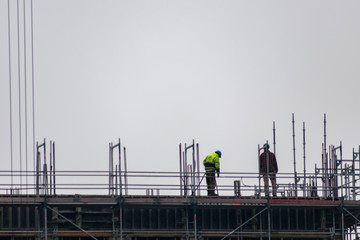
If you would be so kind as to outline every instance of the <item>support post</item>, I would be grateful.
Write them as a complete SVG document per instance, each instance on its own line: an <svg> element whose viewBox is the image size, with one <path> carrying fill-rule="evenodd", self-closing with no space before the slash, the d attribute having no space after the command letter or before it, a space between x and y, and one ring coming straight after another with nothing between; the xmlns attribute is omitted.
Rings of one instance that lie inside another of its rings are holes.
<svg viewBox="0 0 360 240"><path fill-rule="evenodd" d="M50 184L50 188L49 186L50 191L49 192L51 196L52 192L52 156L53 158L52 149L52 141L50 141L50 157L49 164L50 162L49 174Z"/></svg>
<svg viewBox="0 0 360 240"><path fill-rule="evenodd" d="M261 178L260 169L261 171L260 166L260 152L262 148L261 149L259 143L258 145L258 187L259 185L258 194L260 198L261 194Z"/></svg>
<svg viewBox="0 0 360 240"><path fill-rule="evenodd" d="M56 175L55 160L55 141L53 141L53 192L55 196L56 194Z"/></svg>
<svg viewBox="0 0 360 240"><path fill-rule="evenodd" d="M274 153L275 157L276 155L276 143L275 128L275 121L273 121L273 139Z"/></svg>
<svg viewBox="0 0 360 240"><path fill-rule="evenodd" d="M184 169L186 169L185 171L184 180L185 178L184 186L185 184L184 189L184 195L187 197L188 180L188 176L187 174L188 170L187 157L187 146L185 143L184 156Z"/></svg>
<svg viewBox="0 0 360 240"><path fill-rule="evenodd" d="M355 180L355 164L356 154L354 149L353 147L353 152L352 167L352 200L356 200L356 195ZM355 228L356 230L356 227Z"/></svg>
<svg viewBox="0 0 360 240"><path fill-rule="evenodd" d="M119 186L118 183L118 166L116 163L115 168L115 194L117 197L118 193Z"/></svg>
<svg viewBox="0 0 360 240"><path fill-rule="evenodd" d="M44 137L44 141L40 146L37 141L37 144L36 142L37 150L37 156L36 173L36 195L39 196L40 192L40 185L41 167L41 155L39 150L42 146L44 150L44 167L46 163L46 144L45 139ZM43 180L45 180L44 178Z"/></svg>
<svg viewBox="0 0 360 240"><path fill-rule="evenodd" d="M186 196L187 181L186 176L187 171L187 167L185 163L185 151L183 151L182 154L182 158L183 174L182 178L183 182L183 195Z"/></svg>
<svg viewBox="0 0 360 240"><path fill-rule="evenodd" d="M196 146L197 160L197 180L198 192L198 196L200 196L200 185L199 187L200 183L200 165L199 150L199 145L197 142Z"/></svg>
<svg viewBox="0 0 360 240"><path fill-rule="evenodd" d="M44 183L43 181L44 187L44 226L45 234L44 232L45 238L45 240L47 240L48 231L47 226L47 191L48 187L47 172L46 155L46 143L44 138L44 170L43 168L44 174Z"/></svg>
<svg viewBox="0 0 360 240"><path fill-rule="evenodd" d="M46 155L46 146L45 137L44 140L44 165L43 169L44 173L42 174L44 174L43 178L44 192L45 196L47 194L48 182L47 170Z"/></svg>
<svg viewBox="0 0 360 240"><path fill-rule="evenodd" d="M125 195L128 195L128 185L127 172L127 168L126 153L126 149L127 148L123 147L124 155L124 173L125 189Z"/></svg>
<svg viewBox="0 0 360 240"><path fill-rule="evenodd" d="M306 145L305 140L305 122L303 122L303 151L304 167L304 194L303 192L304 196L305 198L306 196L306 156L305 143Z"/></svg>
<svg viewBox="0 0 360 240"><path fill-rule="evenodd" d="M182 170L182 157L181 142L179 145L179 161L180 177L179 175L180 179L180 196L184 195L183 194L183 180L182 175L183 177Z"/></svg>
<svg viewBox="0 0 360 240"><path fill-rule="evenodd" d="M296 168L296 162L295 145L295 128L294 113L292 115L292 122L293 138L293 154L294 164L293 162L294 166L294 181L295 187L294 191L296 198L297 196L297 181L298 183Z"/></svg>
<svg viewBox="0 0 360 240"><path fill-rule="evenodd" d="M342 195L341 200L341 224L342 236L342 240L345 240L345 236L344 221L344 209L343 202L344 198Z"/></svg>
<svg viewBox="0 0 360 240"><path fill-rule="evenodd" d="M269 174L269 152L267 149L266 154L267 172L267 176L265 177L269 178L266 180L268 181L267 188L267 194L268 192L267 199L267 208L268 226L268 239L271 240L271 217L270 200L270 195L269 186L271 183L270 177ZM266 141L266 144L268 144L268 141Z"/></svg>
<svg viewBox="0 0 360 240"><path fill-rule="evenodd" d="M113 150L112 143L109 143L109 195L113 195Z"/></svg>
<svg viewBox="0 0 360 240"><path fill-rule="evenodd" d="M197 205L196 198L196 176L195 178L196 173L196 169L195 152L195 140L193 139L192 147L193 167L193 189L192 194L193 194L194 216L194 236L195 240L197 240L197 214L196 209Z"/></svg>
<svg viewBox="0 0 360 240"><path fill-rule="evenodd" d="M40 170L40 155L38 142L36 142L36 150L37 148L36 155L36 169L35 173L36 177L36 187L35 185L36 192L36 196L39 196L39 188L40 180L39 182L40 178L39 176Z"/></svg>
<svg viewBox="0 0 360 240"><path fill-rule="evenodd" d="M119 183L120 187L119 192L119 209L120 227L120 239L122 240L123 238L123 229L122 227L123 223L123 219L122 202L122 181L121 164L121 144L120 139L119 137L118 142L119 156Z"/></svg>
<svg viewBox="0 0 360 240"><path fill-rule="evenodd" d="M323 180L322 178L323 184L323 197L327 198L328 194L328 185L329 181L328 174L328 158L326 148L327 150L326 139L326 114L324 114L324 136L323 153L323 161L322 165L323 169Z"/></svg>
<svg viewBox="0 0 360 240"><path fill-rule="evenodd" d="M343 179L344 175L343 177L344 173L343 170L343 166L342 162L343 164L342 157L342 143L340 140L340 157L341 173L341 195L342 199L344 198L343 189L344 188L343 183Z"/></svg>
<svg viewBox="0 0 360 240"><path fill-rule="evenodd" d="M329 145L329 157L330 169L330 173L331 179L329 184L330 194L332 191L332 199L336 198L338 197L337 188L338 188L337 183L338 172L337 169L337 157L335 148L332 144L330 147Z"/></svg>

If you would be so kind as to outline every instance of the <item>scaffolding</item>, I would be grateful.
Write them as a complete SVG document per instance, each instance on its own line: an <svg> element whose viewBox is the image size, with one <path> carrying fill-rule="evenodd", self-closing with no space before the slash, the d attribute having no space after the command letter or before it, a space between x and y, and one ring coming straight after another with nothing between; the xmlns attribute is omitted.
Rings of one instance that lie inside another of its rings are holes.
<svg viewBox="0 0 360 240"><path fill-rule="evenodd" d="M55 169L55 142L51 140L49 146L45 140L36 146L36 165L34 171L1 171L0 206L0 239L70 239L74 237L87 239L240 239L358 239L360 213L359 186L356 184L360 177L360 146L352 151L352 159L343 159L343 144L326 146L326 118L324 114L324 142L322 148L321 168L316 166L313 171L306 171L305 140L305 123L303 123L303 155L304 167L303 174L297 174L294 143L294 172L277 173L277 185L278 197L264 196L264 189L259 172L221 172L221 184L217 185L218 197L206 197L207 187L203 180L205 175L200 170L199 144L192 140L191 144L179 144L179 171L170 172L132 171L127 170L126 149L118 138L117 144L109 143L109 171L60 171ZM23 176L29 177L33 182L12 181ZM276 154L275 123L273 121L273 137L274 153ZM295 142L294 115L292 115L293 143ZM46 147L50 148L49 161L46 157ZM258 154L263 149L258 145ZM114 157L118 157L118 161L114 161Z"/></svg>

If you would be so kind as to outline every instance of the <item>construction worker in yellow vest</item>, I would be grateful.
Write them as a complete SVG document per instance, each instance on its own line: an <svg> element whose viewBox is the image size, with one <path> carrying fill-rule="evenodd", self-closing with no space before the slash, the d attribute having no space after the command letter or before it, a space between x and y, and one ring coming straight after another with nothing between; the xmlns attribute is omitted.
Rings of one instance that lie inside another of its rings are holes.
<svg viewBox="0 0 360 240"><path fill-rule="evenodd" d="M214 153L206 157L203 162L205 168L208 196L217 196L219 195L215 193L216 180L215 176L215 172L217 172L217 176L219 177L220 173L220 166L219 157L220 159L222 154L219 150Z"/></svg>

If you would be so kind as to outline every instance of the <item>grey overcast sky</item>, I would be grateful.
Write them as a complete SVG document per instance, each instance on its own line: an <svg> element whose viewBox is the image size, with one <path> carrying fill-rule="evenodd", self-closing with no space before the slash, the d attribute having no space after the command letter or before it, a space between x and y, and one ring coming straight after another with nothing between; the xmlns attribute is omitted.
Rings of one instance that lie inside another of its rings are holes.
<svg viewBox="0 0 360 240"><path fill-rule="evenodd" d="M330 0L306 1L141 1L97 0L33 0L34 75L35 87L35 135L37 141L56 141L57 170L108 170L108 144L120 138L127 148L128 170L165 171L179 171L178 143L191 143L193 139L200 144L200 159L218 149L222 151L221 171L257 172L257 146L268 140L272 143L272 125L276 122L277 154L280 172L293 172L292 132L291 115L295 114L297 170L302 173L302 123L306 122L306 157L309 172L313 172L315 163L321 164L321 145L323 141L323 116L327 114L327 143L337 145L342 141L344 146L344 158L352 159L352 149L360 144L360 114L359 107L360 85L360 1L336 1ZM10 0L10 31L13 128L13 149L14 169L20 169L19 130L19 68L21 88L22 169L25 170L25 98L23 1L19 0L20 64L18 69L17 1ZM0 148L2 169L10 170L10 122L8 15L8 1L0 0L0 7L0 129ZM27 65L28 157L29 170L33 166L32 143L30 0L25 0Z"/></svg>

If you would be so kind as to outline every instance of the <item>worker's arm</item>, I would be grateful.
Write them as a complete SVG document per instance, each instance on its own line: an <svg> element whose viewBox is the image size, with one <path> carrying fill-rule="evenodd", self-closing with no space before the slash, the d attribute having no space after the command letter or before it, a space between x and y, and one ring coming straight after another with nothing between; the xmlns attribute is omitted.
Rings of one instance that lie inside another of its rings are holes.
<svg viewBox="0 0 360 240"><path fill-rule="evenodd" d="M214 161L215 165L215 168L217 172L217 176L219 177L220 173L220 166L219 157L215 157Z"/></svg>
<svg viewBox="0 0 360 240"><path fill-rule="evenodd" d="M275 173L279 172L278 171L278 167L276 157L274 153L273 155L273 159L274 163Z"/></svg>

